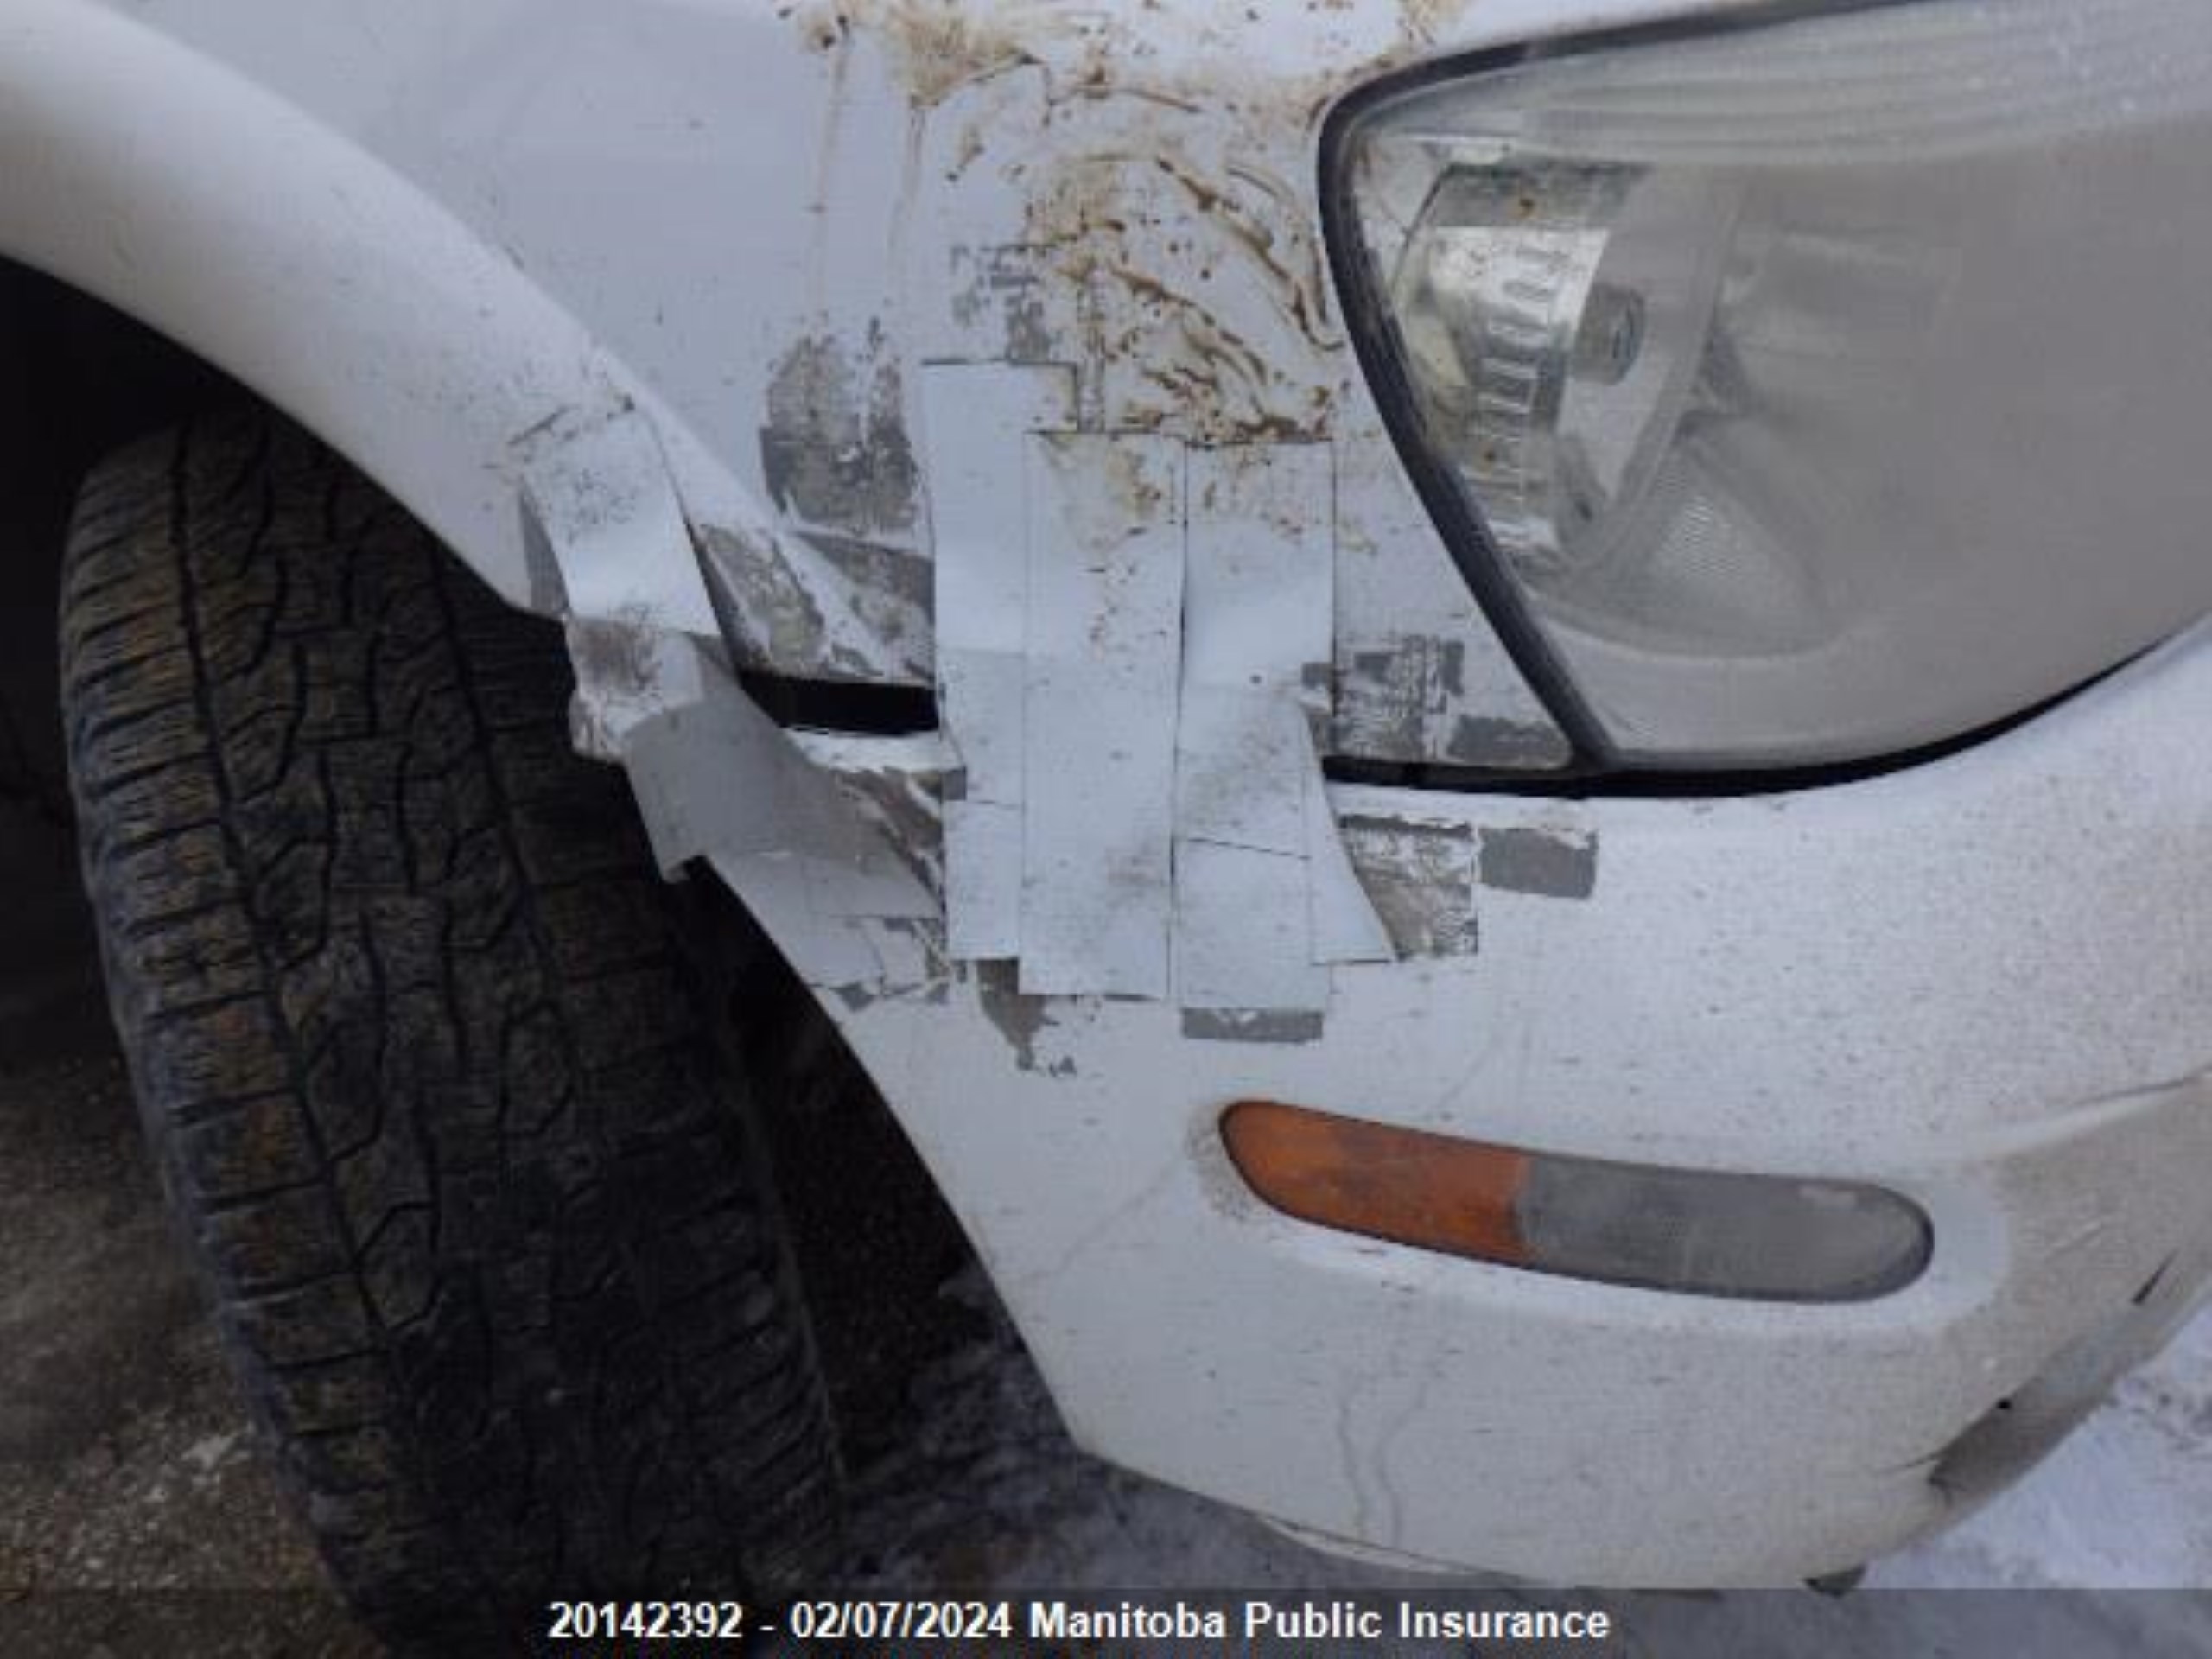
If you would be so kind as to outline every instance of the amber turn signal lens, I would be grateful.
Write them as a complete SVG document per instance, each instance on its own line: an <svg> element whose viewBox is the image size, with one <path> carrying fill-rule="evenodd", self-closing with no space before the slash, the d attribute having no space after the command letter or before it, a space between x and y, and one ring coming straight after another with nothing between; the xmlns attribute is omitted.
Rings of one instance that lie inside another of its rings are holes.
<svg viewBox="0 0 2212 1659"><path fill-rule="evenodd" d="M1526 1259L1514 1204L1528 1171L1527 1156L1504 1148L1268 1102L1245 1101L1230 1107L1221 1127L1230 1158L1252 1189L1276 1208L1314 1224L1484 1260L1519 1264Z"/></svg>
<svg viewBox="0 0 2212 1659"><path fill-rule="evenodd" d="M1898 1194L1863 1184L1637 1165L1530 1152L1268 1102L1243 1100L1225 1111L1220 1127L1230 1160L1254 1192L1277 1210L1316 1225L1458 1256L1604 1282L1707 1295L1802 1302L1864 1300L1903 1287L1923 1271L1932 1252L1932 1231L1923 1213Z"/></svg>

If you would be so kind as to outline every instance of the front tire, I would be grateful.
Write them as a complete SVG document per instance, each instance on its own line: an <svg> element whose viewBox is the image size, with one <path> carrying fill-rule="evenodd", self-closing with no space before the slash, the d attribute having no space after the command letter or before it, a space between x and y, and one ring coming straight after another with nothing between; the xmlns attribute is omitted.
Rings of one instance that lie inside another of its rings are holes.
<svg viewBox="0 0 2212 1659"><path fill-rule="evenodd" d="M190 1242L241 1382L342 1588L380 1633L415 1646L531 1646L548 1597L758 1595L803 1573L832 1530L837 1474L824 1394L747 1105L619 773L576 760L564 740L569 677L557 630L505 610L396 505L296 428L251 412L203 421L124 450L93 469L71 526L63 598L63 698L86 880L100 932L114 1016L170 1202Z"/></svg>

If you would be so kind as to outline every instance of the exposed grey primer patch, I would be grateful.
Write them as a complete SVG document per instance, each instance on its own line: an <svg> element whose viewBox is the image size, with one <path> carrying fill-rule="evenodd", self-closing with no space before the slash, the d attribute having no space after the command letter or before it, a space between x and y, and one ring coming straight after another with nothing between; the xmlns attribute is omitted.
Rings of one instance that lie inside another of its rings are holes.
<svg viewBox="0 0 2212 1659"><path fill-rule="evenodd" d="M898 653L910 676L925 681L931 673L934 656L933 581L929 560L908 548L822 531L801 531L798 537L816 552L849 584L847 604L873 635Z"/></svg>
<svg viewBox="0 0 2212 1659"><path fill-rule="evenodd" d="M976 978L982 1012L1010 1043L1018 1069L1063 1078L1077 1075L1073 1059L1064 1057L1047 1065L1040 1064L1036 1045L1042 1031L1058 1023L1052 1011L1054 999L1022 993L1018 987L1018 969L1012 961L995 961L976 963Z"/></svg>
<svg viewBox="0 0 2212 1659"><path fill-rule="evenodd" d="M851 798L861 811L884 830L889 844L916 876L934 893L943 892L943 854L940 800L931 776L887 766L837 768L830 772L839 788Z"/></svg>
<svg viewBox="0 0 2212 1659"><path fill-rule="evenodd" d="M1396 950L1402 957L1463 957L1475 954L1479 941L1477 913L1478 849L1473 831L1467 827L1346 815L1340 822L1341 834L1354 868Z"/></svg>
<svg viewBox="0 0 2212 1659"><path fill-rule="evenodd" d="M1455 717L1455 705L1464 689L1465 643L1456 639L1408 636L1370 643L1339 640L1333 746L1337 751L1378 760L1418 761L1434 758L1440 748L1438 728Z"/></svg>
<svg viewBox="0 0 2212 1659"><path fill-rule="evenodd" d="M1484 829L1480 833L1479 871L1483 885L1502 890L1576 899L1587 899L1593 892L1597 876L1598 843L1594 834L1527 828Z"/></svg>
<svg viewBox="0 0 2212 1659"><path fill-rule="evenodd" d="M895 600L901 605L927 619L932 608L933 586L931 562L910 548L822 531L802 531L799 537L859 587Z"/></svg>
<svg viewBox="0 0 2212 1659"><path fill-rule="evenodd" d="M1251 1010L1185 1008L1181 1014L1181 1033L1186 1039L1247 1043L1296 1045L1319 1041L1324 1033L1325 1015L1313 1010Z"/></svg>
<svg viewBox="0 0 2212 1659"><path fill-rule="evenodd" d="M779 360L766 394L766 422L759 436L764 478L778 505L801 523L856 535L911 531L917 518L918 473L905 426L899 358L879 323L872 323L856 348L831 335L810 334L798 340Z"/></svg>
<svg viewBox="0 0 2212 1659"><path fill-rule="evenodd" d="M1557 728L1506 720L1462 715L1454 721L1444 753L1450 761L1462 765L1518 769L1549 768L1562 766L1573 757L1572 747Z"/></svg>
<svg viewBox="0 0 2212 1659"><path fill-rule="evenodd" d="M821 659L826 653L826 625L818 603L779 556L766 554L741 538L712 525L700 525L696 531L698 559L723 634L747 661L766 664Z"/></svg>
<svg viewBox="0 0 2212 1659"><path fill-rule="evenodd" d="M1409 762L1438 761L1465 766L1522 770L1557 767L1572 760L1572 747L1559 729L1544 723L1467 714L1465 640L1405 635L1388 639L1340 644L1333 741L1336 752L1378 760Z"/></svg>
<svg viewBox="0 0 2212 1659"><path fill-rule="evenodd" d="M636 690L645 687L653 668L653 654L645 632L635 623L575 617L568 624L568 640L572 663L579 678Z"/></svg>
<svg viewBox="0 0 2212 1659"><path fill-rule="evenodd" d="M957 246L951 250L952 284L950 315L965 343L976 357L1019 364L1044 364L1054 361L1056 329L1048 316L1043 250L1028 245L1015 244L979 247Z"/></svg>
<svg viewBox="0 0 2212 1659"><path fill-rule="evenodd" d="M623 760L625 737L640 722L671 708L697 700L706 693L702 664L727 669L715 645L639 622L569 616L563 624L576 687L569 708L572 747L586 757L619 764Z"/></svg>

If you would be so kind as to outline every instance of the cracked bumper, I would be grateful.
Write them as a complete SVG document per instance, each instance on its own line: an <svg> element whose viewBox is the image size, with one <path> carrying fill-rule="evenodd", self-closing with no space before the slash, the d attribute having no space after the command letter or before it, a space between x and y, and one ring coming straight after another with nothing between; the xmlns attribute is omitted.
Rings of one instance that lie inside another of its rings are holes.
<svg viewBox="0 0 2212 1659"><path fill-rule="evenodd" d="M1167 1006L1071 997L1020 1009L976 977L835 1012L976 1240L1078 1439L1103 1456L1314 1533L1405 1554L1546 1579L1649 1586L1786 1582L1853 1566L1941 1522L2038 1452L2068 1414L1974 1472L1944 1453L2003 1401L2044 1399L2055 1370L2084 1399L2188 1308L2211 1214L2212 887L2200 879L2212 831L2212 632L2201 629L2042 718L1967 753L1890 777L1793 796L1702 801L1532 801L1337 788L1341 821L1459 826L1471 842L1525 831L1596 850L1592 880L1478 887L1474 951L1338 969L1326 1022L1311 1042L1192 1041ZM1878 1301L1827 1307L1719 1301L1542 1277L1321 1231L1261 1206L1229 1169L1213 1126L1223 1104L1255 1095L1512 1145L1648 1162L1870 1180L1910 1195L1933 1219L1935 1255L1920 1281Z"/></svg>

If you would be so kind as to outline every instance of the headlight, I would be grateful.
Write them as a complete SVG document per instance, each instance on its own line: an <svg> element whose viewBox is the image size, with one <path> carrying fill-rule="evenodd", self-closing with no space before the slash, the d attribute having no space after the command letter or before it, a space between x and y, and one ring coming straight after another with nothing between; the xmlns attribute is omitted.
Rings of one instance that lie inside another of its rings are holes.
<svg viewBox="0 0 2212 1659"><path fill-rule="evenodd" d="M1338 272L1370 375L1446 537L1506 633L1604 760L1643 766L1791 765L1901 752L2004 719L2088 679L2212 609L2212 15L2201 0L1916 0L1684 35L1644 33L1422 77L1357 101L1332 124L1326 165Z"/></svg>

